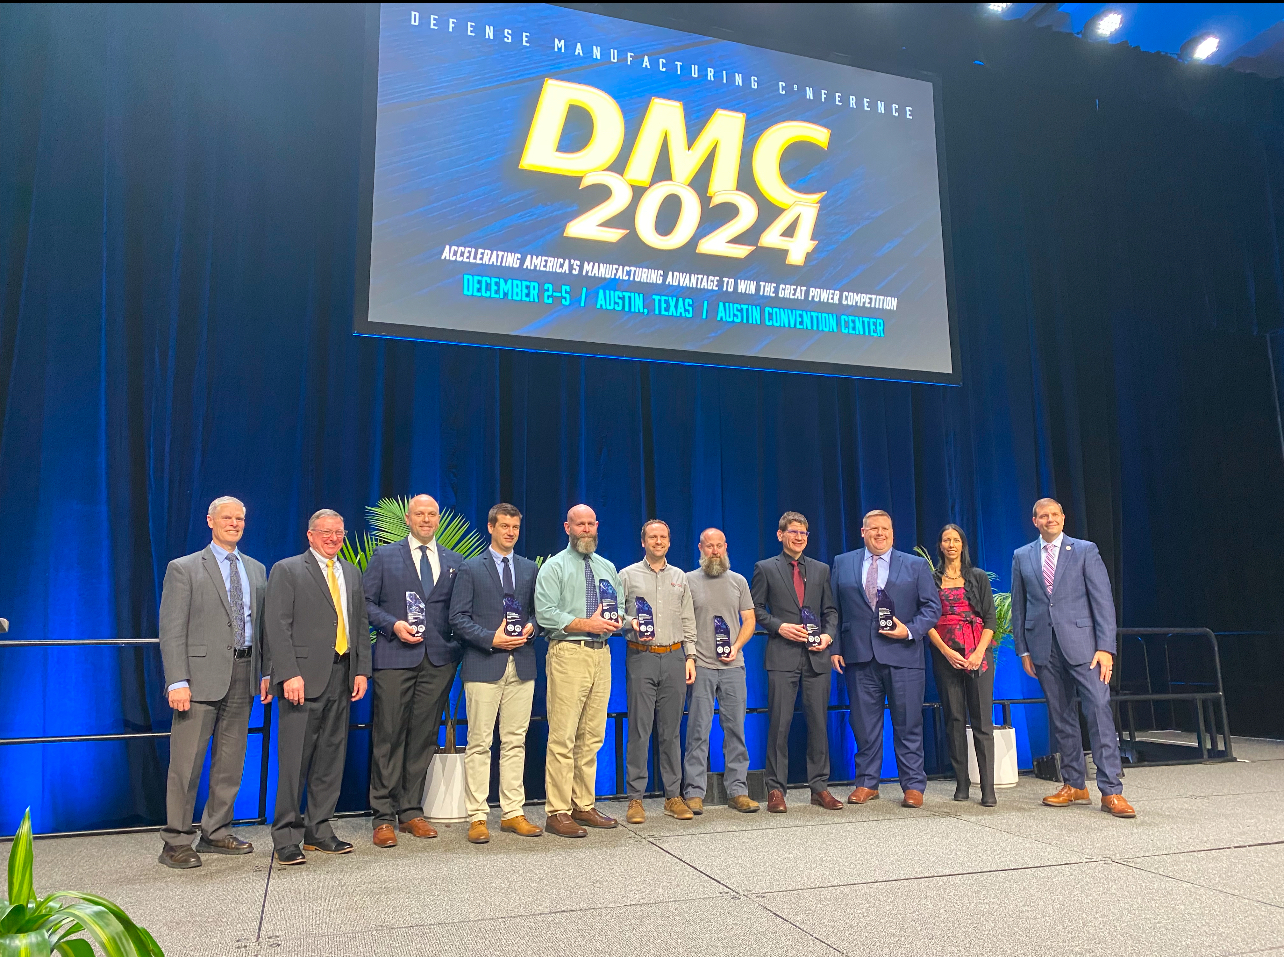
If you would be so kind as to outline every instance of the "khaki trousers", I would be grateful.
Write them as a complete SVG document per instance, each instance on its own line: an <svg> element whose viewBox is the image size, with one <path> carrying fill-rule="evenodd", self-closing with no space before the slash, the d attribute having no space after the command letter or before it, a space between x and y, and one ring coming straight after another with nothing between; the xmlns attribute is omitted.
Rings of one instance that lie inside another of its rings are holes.
<svg viewBox="0 0 1284 957"><path fill-rule="evenodd" d="M594 804L597 754L604 741L606 719L611 687L611 655L608 647L589 648L576 641L550 641L546 660L548 740L546 759L546 811L548 815L592 808Z"/></svg>
<svg viewBox="0 0 1284 957"><path fill-rule="evenodd" d="M506 820L523 814L524 799L525 738L529 727L535 687L535 680L522 681L517 675L514 659L510 654L504 675L495 682L464 682L468 723L468 738L465 756L466 807L471 821L483 821L487 818L491 763L491 746L497 715L500 735L499 794L502 819Z"/></svg>

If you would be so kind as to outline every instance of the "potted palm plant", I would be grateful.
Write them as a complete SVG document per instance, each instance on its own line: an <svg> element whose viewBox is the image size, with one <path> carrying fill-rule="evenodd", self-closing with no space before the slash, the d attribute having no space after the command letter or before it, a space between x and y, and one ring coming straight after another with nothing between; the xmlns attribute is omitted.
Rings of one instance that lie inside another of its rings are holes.
<svg viewBox="0 0 1284 957"><path fill-rule="evenodd" d="M149 932L135 924L118 905L102 897L82 892L56 892L37 899L33 877L33 842L29 807L11 847L8 864L7 900L0 900L0 954L15 957L94 957L93 940L104 953L117 957L163 957L163 952Z"/></svg>

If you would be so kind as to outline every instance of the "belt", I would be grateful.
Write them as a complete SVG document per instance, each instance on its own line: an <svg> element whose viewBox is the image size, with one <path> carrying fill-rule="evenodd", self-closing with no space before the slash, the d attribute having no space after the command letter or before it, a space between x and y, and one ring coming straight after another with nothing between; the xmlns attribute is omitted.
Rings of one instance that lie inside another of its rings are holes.
<svg viewBox="0 0 1284 957"><path fill-rule="evenodd" d="M681 642L668 645L655 645L648 643L629 641L627 643L630 649L658 654L662 654L677 650L683 647Z"/></svg>
<svg viewBox="0 0 1284 957"><path fill-rule="evenodd" d="M553 641L570 643L592 649L602 649L608 647L608 642L604 639L553 639Z"/></svg>
<svg viewBox="0 0 1284 957"><path fill-rule="evenodd" d="M252 655L252 647L248 647L244 648L234 649L233 654L234 660L240 660L248 658Z"/></svg>
<svg viewBox="0 0 1284 957"><path fill-rule="evenodd" d="M343 661L347 659L349 655L348 651L342 654L341 654L336 651L334 655L334 663L338 663Z"/></svg>

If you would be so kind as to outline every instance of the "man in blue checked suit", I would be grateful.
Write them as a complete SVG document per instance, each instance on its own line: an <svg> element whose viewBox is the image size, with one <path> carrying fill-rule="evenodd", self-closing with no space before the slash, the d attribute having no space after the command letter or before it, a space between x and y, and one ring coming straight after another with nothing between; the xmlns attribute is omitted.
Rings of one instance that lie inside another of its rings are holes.
<svg viewBox="0 0 1284 957"><path fill-rule="evenodd" d="M461 655L461 645L452 635L448 618L453 589L463 558L434 540L440 520L438 502L424 493L411 498L406 518L409 529L408 538L378 547L372 555L364 575L364 591L370 624L379 632L373 646L374 696L372 711L370 802L374 812L374 845L389 848L397 844L397 828L421 838L436 838L437 832L423 816L422 804L427 770L437 746L438 732ZM421 635L406 621L411 594L424 603L425 619Z"/></svg>
<svg viewBox="0 0 1284 957"><path fill-rule="evenodd" d="M859 748L855 760L855 786L847 802L860 805L877 798L883 755L884 701L891 715L898 772L905 807L921 808L926 781L923 741L923 710L927 633L940 619L941 602L929 565L923 558L894 550L892 520L886 511L872 510L864 516L861 533L867 547L837 556L834 561L834 590L840 613L840 641L832 657L834 670L845 675L849 692L851 725ZM879 631L877 608L880 590L892 601L894 628Z"/></svg>
<svg viewBox="0 0 1284 957"><path fill-rule="evenodd" d="M1076 689L1089 730L1102 809L1117 817L1133 818L1136 812L1122 796L1122 772L1118 738L1110 706L1110 680L1116 648L1116 619L1108 573L1095 544L1065 536L1063 508L1054 499L1044 498L1035 503L1033 520L1040 533L1039 539L1015 551L1012 569L1012 628L1016 650L1028 675L1038 678L1047 701L1049 716L1061 755L1063 787L1042 800L1045 805L1059 807L1090 802L1076 703Z"/></svg>

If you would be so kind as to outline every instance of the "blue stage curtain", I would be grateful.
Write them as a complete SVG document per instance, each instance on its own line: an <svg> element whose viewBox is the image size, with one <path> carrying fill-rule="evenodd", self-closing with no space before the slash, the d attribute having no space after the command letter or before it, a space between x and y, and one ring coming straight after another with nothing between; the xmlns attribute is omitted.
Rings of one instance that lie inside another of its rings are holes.
<svg viewBox="0 0 1284 957"><path fill-rule="evenodd" d="M620 566L638 559L641 522L654 514L672 525L675 563L691 568L700 529L724 528L737 571L777 551L776 519L786 508L810 517L811 554L824 560L859 545L860 515L872 507L893 513L899 548L929 545L947 520L967 529L975 559L1007 585L1012 549L1031 539L1030 503L1048 493L1065 502L1070 532L1101 544L1127 624L1270 628L1284 610L1278 581L1283 469L1265 334L1281 326L1279 108L1254 85L1172 86L1171 103L1112 90L1109 100L1060 80L1064 59L1013 56L1007 71L973 65L964 21L918 64L941 71L963 382L956 388L595 359L353 337L363 14L356 6L6 6L0 9L0 507L12 552L0 580L0 609L18 638L153 637L166 562L207 543L206 504L227 493L248 503L245 551L269 564L303 549L305 518L319 506L339 508L354 532L378 495L429 491L480 526L494 501L511 500L526 512L520 549L532 557L562 548L564 510L582 500L599 511L602 552ZM169 719L155 650L0 650L0 737L166 729ZM0 833L10 833L29 804L37 831L153 823L163 818L164 744L148 742L0 746ZM363 807L367 735L353 734L344 806ZM1003 655L996 693L1038 695L1009 654ZM1017 714L1024 758L1047 743L1042 713ZM852 741L839 716L831 724L836 779L850 775ZM252 741L239 814L254 815L260 757ZM766 704L760 648L750 647L751 707ZM608 736L599 784L614 791L614 739ZM753 718L754 764L761 767L765 718ZM625 709L621 670L611 709Z"/></svg>

